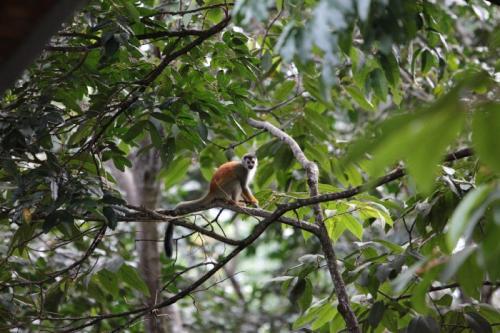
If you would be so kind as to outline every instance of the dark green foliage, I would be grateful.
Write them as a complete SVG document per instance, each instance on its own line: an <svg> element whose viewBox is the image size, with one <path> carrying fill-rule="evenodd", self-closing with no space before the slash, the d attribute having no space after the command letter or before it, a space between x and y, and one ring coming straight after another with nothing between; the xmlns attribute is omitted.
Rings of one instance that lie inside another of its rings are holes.
<svg viewBox="0 0 500 333"><path fill-rule="evenodd" d="M222 1L184 1L185 13L157 13L179 11L179 4L149 0L93 0L49 44L55 48L45 51L0 101L0 330L59 331L84 323L96 315L125 312L142 307L150 291L136 268L138 245L142 240L133 223L121 223L127 203L118 191L111 170L141 169L131 158L152 151L161 160L162 208L170 208L180 201L201 196L216 166L252 150L259 157L259 168L252 187L264 210L273 210L281 204L309 196L306 175L287 144L248 125L248 118L264 119L287 132L320 170L320 193L337 192L367 184L361 193L352 198L322 203L326 229L335 246L339 268L361 327L366 332L494 332L500 323L500 314L484 296L484 285L496 288L500 279L500 192L498 177L500 170L500 115L498 78L500 37L497 7L478 0L447 5L442 1L323 0L315 1L236 1L231 23L172 59L162 68L162 61L190 45L225 19ZM346 328L325 259L316 238L308 232L275 223L222 272L178 302L186 326L193 332L290 332L302 329L317 332L339 332ZM230 247L182 228L176 236L181 255L175 261L161 257L162 273L158 301L183 290L229 253ZM190 220L234 239L246 238L256 223L254 218L232 218L223 213L215 223L210 213ZM101 321L89 330L109 331L127 322L128 315ZM408 174L373 188L376 179L399 166ZM311 206L286 213L286 217L315 223ZM445 154L472 146L475 155L444 163ZM141 321L126 329L132 332L145 331Z"/></svg>

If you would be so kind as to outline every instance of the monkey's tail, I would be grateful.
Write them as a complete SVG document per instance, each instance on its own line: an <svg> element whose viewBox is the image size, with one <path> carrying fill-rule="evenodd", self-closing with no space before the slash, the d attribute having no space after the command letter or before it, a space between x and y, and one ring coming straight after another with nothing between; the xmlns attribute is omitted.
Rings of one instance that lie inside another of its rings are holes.
<svg viewBox="0 0 500 333"><path fill-rule="evenodd" d="M174 224L171 222L169 222L165 231L164 243L164 247L165 253L167 258L171 258L173 254L173 236Z"/></svg>
<svg viewBox="0 0 500 333"><path fill-rule="evenodd" d="M176 210L179 209L184 210L182 209L187 209L193 207L198 207L203 206L208 204L212 201L212 197L209 193L204 196L198 199L193 200L189 201L184 201L178 204L175 208Z"/></svg>
<svg viewBox="0 0 500 333"><path fill-rule="evenodd" d="M192 207L198 207L203 206L208 204L212 201L212 197L209 193L204 196L198 199L189 201L185 201L178 204L175 208L175 210L180 209L188 209ZM164 244L164 248L167 258L171 258L173 254L173 234L174 224L170 221L165 231Z"/></svg>

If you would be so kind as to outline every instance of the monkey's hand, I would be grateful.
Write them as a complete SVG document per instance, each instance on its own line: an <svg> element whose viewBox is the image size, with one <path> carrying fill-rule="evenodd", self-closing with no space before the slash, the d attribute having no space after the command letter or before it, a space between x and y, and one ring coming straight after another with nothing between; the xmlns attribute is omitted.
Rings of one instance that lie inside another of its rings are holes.
<svg viewBox="0 0 500 333"><path fill-rule="evenodd" d="M255 207L259 207L259 203L257 199L255 197L251 197L249 201L245 201L245 203Z"/></svg>

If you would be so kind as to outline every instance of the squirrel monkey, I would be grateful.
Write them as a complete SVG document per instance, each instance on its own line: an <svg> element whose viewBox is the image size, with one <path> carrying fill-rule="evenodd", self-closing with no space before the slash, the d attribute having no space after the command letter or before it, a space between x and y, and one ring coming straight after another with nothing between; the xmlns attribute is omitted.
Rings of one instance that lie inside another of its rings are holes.
<svg viewBox="0 0 500 333"><path fill-rule="evenodd" d="M212 177L208 192L202 197L198 199L190 201L185 201L178 204L174 210L184 210L206 206L217 200L223 200L238 206L248 203L258 206L258 200L254 197L249 188L249 185L255 175L258 162L255 154L246 154L241 161L233 161L222 164L216 171ZM164 244L166 256L170 258L173 253L172 237L174 224L170 222L166 228Z"/></svg>

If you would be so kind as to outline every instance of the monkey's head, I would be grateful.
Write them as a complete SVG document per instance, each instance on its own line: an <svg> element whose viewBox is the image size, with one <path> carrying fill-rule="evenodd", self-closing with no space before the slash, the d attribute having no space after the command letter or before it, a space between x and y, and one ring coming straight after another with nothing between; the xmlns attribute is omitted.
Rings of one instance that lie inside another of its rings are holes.
<svg viewBox="0 0 500 333"><path fill-rule="evenodd" d="M256 168L257 164L257 158L255 155L255 154L250 153L243 155L242 163L245 168L249 170Z"/></svg>

